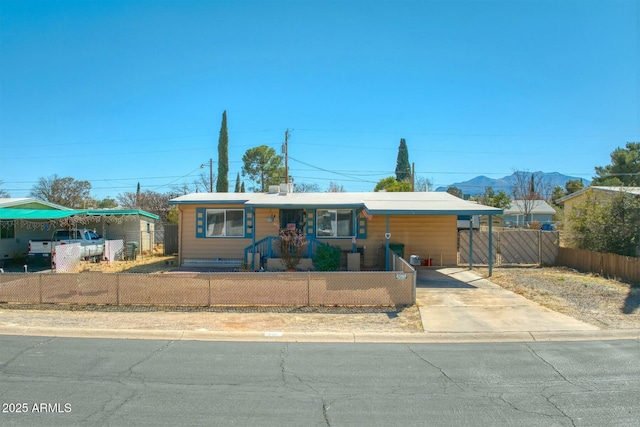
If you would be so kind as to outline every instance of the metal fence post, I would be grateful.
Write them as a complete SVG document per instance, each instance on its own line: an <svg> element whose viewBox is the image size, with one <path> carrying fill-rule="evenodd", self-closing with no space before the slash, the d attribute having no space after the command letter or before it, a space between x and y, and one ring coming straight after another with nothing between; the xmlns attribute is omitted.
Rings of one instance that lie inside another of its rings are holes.
<svg viewBox="0 0 640 427"><path fill-rule="evenodd" d="M415 304L416 302L416 295L417 277L417 269L414 269L413 274L413 289L412 304Z"/></svg>

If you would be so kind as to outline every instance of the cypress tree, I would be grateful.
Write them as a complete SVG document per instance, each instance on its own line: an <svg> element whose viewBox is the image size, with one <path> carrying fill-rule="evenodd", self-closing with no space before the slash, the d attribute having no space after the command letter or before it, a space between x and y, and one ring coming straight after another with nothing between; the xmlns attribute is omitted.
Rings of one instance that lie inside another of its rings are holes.
<svg viewBox="0 0 640 427"><path fill-rule="evenodd" d="M235 193L239 193L241 188L240 183L240 173L237 174L237 175L235 187L234 191Z"/></svg>
<svg viewBox="0 0 640 427"><path fill-rule="evenodd" d="M411 167L409 161L408 149L404 138L402 138L398 149L397 162L395 173L396 173L396 178L398 182L409 182L411 179Z"/></svg>
<svg viewBox="0 0 640 427"><path fill-rule="evenodd" d="M218 174L216 186L216 192L228 192L229 188L228 175L228 142L227 119L226 109L223 113L218 145Z"/></svg>

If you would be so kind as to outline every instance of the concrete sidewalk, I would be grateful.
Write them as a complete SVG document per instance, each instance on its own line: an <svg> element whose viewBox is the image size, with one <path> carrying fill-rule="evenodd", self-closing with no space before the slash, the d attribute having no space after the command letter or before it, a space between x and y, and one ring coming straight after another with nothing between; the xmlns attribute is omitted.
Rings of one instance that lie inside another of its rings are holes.
<svg viewBox="0 0 640 427"><path fill-rule="evenodd" d="M192 340L299 342L388 342L425 343L448 342L500 342L573 340L640 339L640 330L604 330L550 310L502 288L468 270L457 268L419 268L416 295L423 332L401 332L380 322L380 316L385 317L386 313L373 314L369 317L361 316L364 320L376 318L381 326L354 323L358 315L346 314L285 313L169 312L147 312L141 313L35 310L0 310L0 335L24 335L100 338Z"/></svg>

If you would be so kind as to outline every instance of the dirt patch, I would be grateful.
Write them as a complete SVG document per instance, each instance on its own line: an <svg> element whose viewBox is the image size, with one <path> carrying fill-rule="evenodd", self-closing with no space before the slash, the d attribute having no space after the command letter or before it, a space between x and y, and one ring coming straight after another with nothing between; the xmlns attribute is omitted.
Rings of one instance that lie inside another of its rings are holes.
<svg viewBox="0 0 640 427"><path fill-rule="evenodd" d="M494 268L490 280L504 288L527 298L546 307L603 329L617 329L640 328L640 287L591 274L581 273L569 268L559 267L545 267L541 268ZM476 272L486 277L489 271L485 268L476 268Z"/></svg>
<svg viewBox="0 0 640 427"><path fill-rule="evenodd" d="M77 272L90 271L98 271L114 273L126 272L127 273L155 273L167 271L173 271L178 269L178 260L177 256L152 255L140 255L134 260L119 260L108 262L101 262L97 263L86 261L82 261L78 267Z"/></svg>
<svg viewBox="0 0 640 427"><path fill-rule="evenodd" d="M0 325L10 326L39 327L50 326L76 328L150 330L262 331L331 332L367 332L402 333L423 331L419 310L416 306L405 307L394 311L366 311L362 309L353 309L349 311L345 309L320 308L316 310L292 309L286 312L276 309L270 312L268 307L251 308L251 307L227 309L213 308L192 309L188 311L150 307L145 311L145 307L101 307L57 306L53 308L38 306L21 306L9 304L0 304Z"/></svg>

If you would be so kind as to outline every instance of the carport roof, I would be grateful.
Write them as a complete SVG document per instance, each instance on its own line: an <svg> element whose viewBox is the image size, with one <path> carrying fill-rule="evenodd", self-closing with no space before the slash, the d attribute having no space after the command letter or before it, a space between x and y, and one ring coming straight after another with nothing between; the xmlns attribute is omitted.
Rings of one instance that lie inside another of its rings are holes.
<svg viewBox="0 0 640 427"><path fill-rule="evenodd" d="M2 208L0 211L0 219L5 220L13 220L17 219L22 220L38 220L57 219L69 217L77 214L77 211L71 210L36 209L16 209Z"/></svg>
<svg viewBox="0 0 640 427"><path fill-rule="evenodd" d="M68 217L85 215L88 216L139 215L154 219L159 219L159 216L140 210L97 209L89 210L65 210L43 209L24 209L0 208L0 220L46 220L66 218Z"/></svg>
<svg viewBox="0 0 640 427"><path fill-rule="evenodd" d="M344 192L341 193L195 193L179 197L170 201L171 204L196 204L200 205L241 204L249 207L274 208L308 208L312 207L335 208L354 208L363 207L369 214L424 215L485 215L502 214L502 209L481 205L474 202L466 201L445 192L362 192L354 193Z"/></svg>

